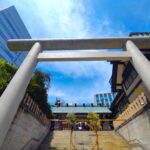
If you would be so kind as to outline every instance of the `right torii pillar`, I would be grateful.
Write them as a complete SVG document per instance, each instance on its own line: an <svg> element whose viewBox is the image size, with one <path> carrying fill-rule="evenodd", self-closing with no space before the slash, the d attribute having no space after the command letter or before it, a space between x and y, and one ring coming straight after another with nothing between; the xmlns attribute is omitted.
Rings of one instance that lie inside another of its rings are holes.
<svg viewBox="0 0 150 150"><path fill-rule="evenodd" d="M129 53L130 51L131 57L132 55L132 60L131 60L134 67L139 75L146 86L149 92L150 92L150 63L149 61L140 50L131 40L128 40L126 43L126 49Z"/></svg>

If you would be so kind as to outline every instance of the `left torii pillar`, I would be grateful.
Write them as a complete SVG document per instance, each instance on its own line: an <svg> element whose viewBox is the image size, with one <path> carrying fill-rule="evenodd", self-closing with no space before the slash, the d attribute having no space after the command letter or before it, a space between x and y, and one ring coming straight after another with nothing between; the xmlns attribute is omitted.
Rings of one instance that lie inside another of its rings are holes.
<svg viewBox="0 0 150 150"><path fill-rule="evenodd" d="M41 50L41 46L40 43L36 42L32 47L29 52L25 59L14 76L5 90L0 98L0 150L3 143L7 133L13 120L19 106L23 98L27 87L29 83L32 76L32 74L35 68L38 61L37 58L38 55Z"/></svg>

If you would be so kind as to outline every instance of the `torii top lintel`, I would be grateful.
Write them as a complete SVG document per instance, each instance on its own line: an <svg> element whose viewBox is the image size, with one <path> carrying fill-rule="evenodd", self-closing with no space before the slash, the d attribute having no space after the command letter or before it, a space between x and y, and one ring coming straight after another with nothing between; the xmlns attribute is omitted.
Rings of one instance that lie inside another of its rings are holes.
<svg viewBox="0 0 150 150"><path fill-rule="evenodd" d="M139 48L144 49L150 48L150 37L112 37L108 38L95 38L77 39L12 39L8 40L8 46L10 50L17 51L15 50L21 51L26 50L30 50L34 43L38 42L41 44L42 48L42 50L76 50L95 49L115 49L124 48L125 44L128 40L132 40Z"/></svg>

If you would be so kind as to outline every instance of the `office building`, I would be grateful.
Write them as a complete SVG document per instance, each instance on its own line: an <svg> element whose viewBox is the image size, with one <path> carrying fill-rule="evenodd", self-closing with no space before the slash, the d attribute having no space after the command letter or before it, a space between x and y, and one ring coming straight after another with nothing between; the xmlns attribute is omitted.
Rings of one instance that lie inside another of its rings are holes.
<svg viewBox="0 0 150 150"><path fill-rule="evenodd" d="M22 39L31 38L31 37L25 26L18 13L15 7L13 6L10 7L0 11L0 58L2 58L6 60L8 62L12 64L17 67L19 67L21 63L24 59L27 53L28 52L12 52L8 49L7 44L7 40L10 39Z"/></svg>
<svg viewBox="0 0 150 150"><path fill-rule="evenodd" d="M102 107L106 106L104 107L110 107L112 102L113 102L114 99L116 95L116 93L102 93L94 95L94 100L95 104L99 106L104 106Z"/></svg>

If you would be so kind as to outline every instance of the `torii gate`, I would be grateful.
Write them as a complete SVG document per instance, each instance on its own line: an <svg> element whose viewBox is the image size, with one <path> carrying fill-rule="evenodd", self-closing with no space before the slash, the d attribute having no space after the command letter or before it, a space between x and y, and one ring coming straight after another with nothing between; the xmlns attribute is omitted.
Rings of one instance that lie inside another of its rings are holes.
<svg viewBox="0 0 150 150"><path fill-rule="evenodd" d="M138 73L145 84L150 93L150 62L143 54L139 49L143 49L150 48L150 37L119 37L117 38L108 38L86 39L59 39L55 40L49 39L17 39L8 41L8 47L13 51L17 50L21 51L26 50L30 50L28 54L16 73L5 90L0 98L0 148L2 144L16 113L20 103L24 96L26 89L31 78L33 72L36 66L39 61L94 61L94 60L98 61L105 60L114 61L118 60L122 61L127 60L131 60L134 67ZM70 50L105 49L116 49L121 48L125 50L120 52L77 52L73 53L69 52L61 53L62 52L56 53L41 53L42 50Z"/></svg>

